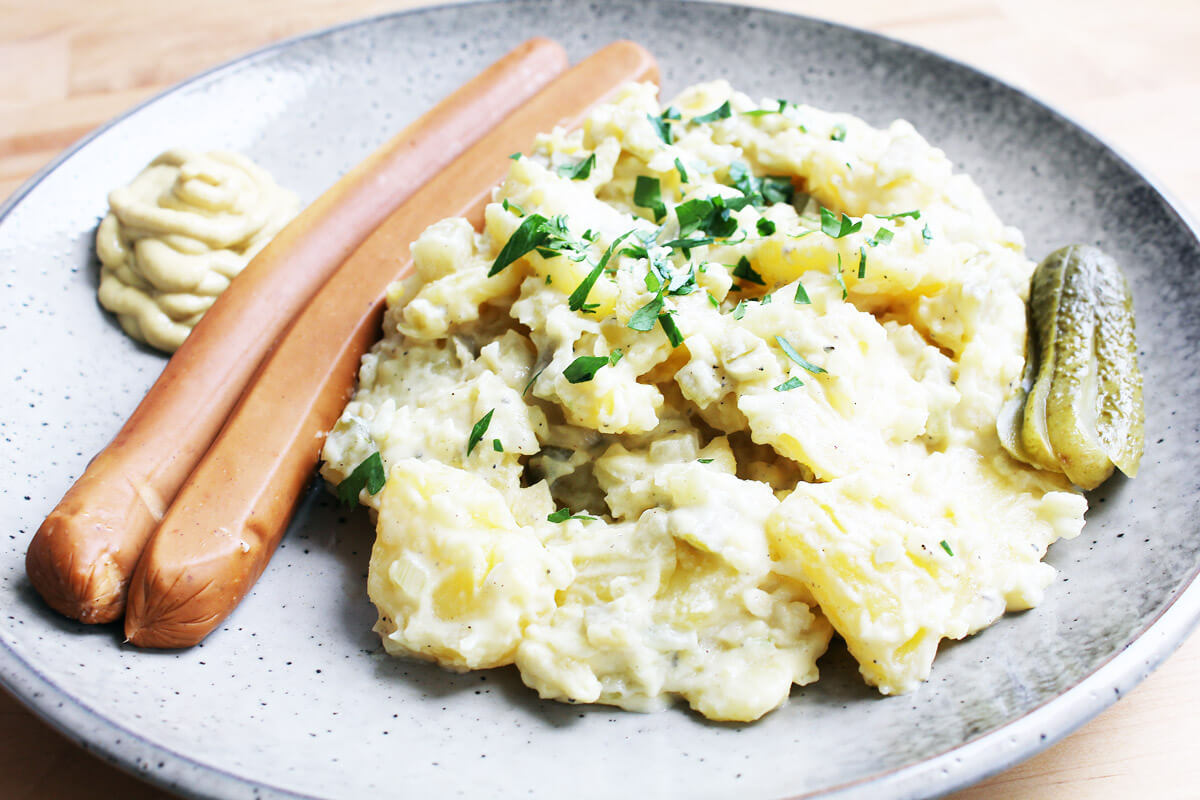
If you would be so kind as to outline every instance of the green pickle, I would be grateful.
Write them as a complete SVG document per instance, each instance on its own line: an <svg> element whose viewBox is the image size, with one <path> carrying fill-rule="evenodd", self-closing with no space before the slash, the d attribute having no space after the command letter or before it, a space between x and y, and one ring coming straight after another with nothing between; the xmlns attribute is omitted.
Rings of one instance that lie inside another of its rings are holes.
<svg viewBox="0 0 1200 800"><path fill-rule="evenodd" d="M1132 478L1137 472L1143 449L1144 416L1141 375L1138 369L1132 294L1117 263L1094 246L1070 245L1051 253L1033 273L1028 308L1028 331L1025 374L998 414L997 431L1003 447L1016 458L1040 468L1064 473L1073 483L1085 489L1096 488L1117 468Z"/></svg>

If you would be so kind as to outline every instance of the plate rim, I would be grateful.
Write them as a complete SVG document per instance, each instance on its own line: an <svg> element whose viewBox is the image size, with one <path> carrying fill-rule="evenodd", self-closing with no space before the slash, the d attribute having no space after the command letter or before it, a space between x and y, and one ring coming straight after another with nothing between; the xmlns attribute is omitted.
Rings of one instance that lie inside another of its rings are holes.
<svg viewBox="0 0 1200 800"><path fill-rule="evenodd" d="M1124 647L1113 653L1071 687L1004 724L916 762L793 797L843 799L881 796L881 790L897 800L941 795L959 790L1007 769L1052 746L1111 706L1169 658L1200 624L1200 562L1154 617L1145 621ZM83 749L139 779L182 796L218 800L242 795L283 800L315 800L319 798L236 774L220 766L208 764L149 739L101 713L45 676L36 666L0 638L0 685L28 710ZM1027 88L1016 86L988 71L932 49L890 35L797 12L723 0L637 0L658 5L688 4L786 17L875 39L950 65L992 83L1088 137L1149 187L1198 244L1200 228L1187 206L1135 158L1084 123ZM506 5L514 0L451 0L359 17L279 39L189 76L136 103L82 136L25 181L0 206L0 225L38 185L89 144L136 113L184 89L218 78L223 73L241 70L266 57L306 41L415 14L435 13L451 8ZM137 742L157 759L195 772L189 785L171 779L175 771L148 769L124 743L126 739ZM1014 743L1001 758L994 756L998 739ZM90 737L79 730L91 726ZM582 5L587 0L565 0Z"/></svg>

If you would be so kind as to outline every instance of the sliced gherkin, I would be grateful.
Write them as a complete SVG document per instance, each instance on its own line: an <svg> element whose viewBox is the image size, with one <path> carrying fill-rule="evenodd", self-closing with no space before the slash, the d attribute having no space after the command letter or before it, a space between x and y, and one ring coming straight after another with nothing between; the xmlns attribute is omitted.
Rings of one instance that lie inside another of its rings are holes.
<svg viewBox="0 0 1200 800"><path fill-rule="evenodd" d="M1036 269L1031 282L1026 370L1021 383L1005 403L996 422L1002 444L1015 457L1041 468L1062 472L1081 488L1092 489L1108 478L1115 466L1131 477L1136 475L1143 447L1142 379L1137 364L1132 296L1124 276L1116 262L1097 248L1076 244L1051 253Z"/></svg>

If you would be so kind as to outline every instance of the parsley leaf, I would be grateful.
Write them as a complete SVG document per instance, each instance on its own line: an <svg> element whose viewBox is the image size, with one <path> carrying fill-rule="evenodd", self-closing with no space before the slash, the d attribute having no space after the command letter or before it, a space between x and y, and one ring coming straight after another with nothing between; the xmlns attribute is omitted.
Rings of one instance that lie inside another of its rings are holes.
<svg viewBox="0 0 1200 800"><path fill-rule="evenodd" d="M821 226L822 232L833 238L842 238L861 229L862 225L861 220L852 222L850 218L843 213L839 219L832 211L822 206L820 210Z"/></svg>
<svg viewBox="0 0 1200 800"><path fill-rule="evenodd" d="M635 205L649 209L653 212L655 222L659 222L666 214L666 208L661 197L661 187L659 179L647 176L638 176L635 187L634 200Z"/></svg>
<svg viewBox="0 0 1200 800"><path fill-rule="evenodd" d="M719 308L720 304L719 302L711 292L705 291L709 302L714 308Z"/></svg>
<svg viewBox="0 0 1200 800"><path fill-rule="evenodd" d="M889 243L893 240L894 236L893 232L886 228L880 227L873 236L868 243L871 247Z"/></svg>
<svg viewBox="0 0 1200 800"><path fill-rule="evenodd" d="M658 320L662 328L673 348L677 347L683 343L684 338L670 313L663 313L658 316Z"/></svg>
<svg viewBox="0 0 1200 800"><path fill-rule="evenodd" d="M917 221L921 216L921 212L918 210L910 210L912 211L903 212L887 215L877 215L878 219L892 220L909 217Z"/></svg>
<svg viewBox="0 0 1200 800"><path fill-rule="evenodd" d="M601 259L570 295L568 299L568 306L572 311L587 310L586 300L597 279L606 267L617 245L635 231L631 230L617 238L606 250Z"/></svg>
<svg viewBox="0 0 1200 800"><path fill-rule="evenodd" d="M793 376L784 382L774 387L773 386L774 391L780 392L789 391L803 385L799 378Z"/></svg>
<svg viewBox="0 0 1200 800"><path fill-rule="evenodd" d="M483 437L489 427L495 408L489 411L474 424L468 438L467 451L468 456Z"/></svg>
<svg viewBox="0 0 1200 800"><path fill-rule="evenodd" d="M740 112L742 116L753 117L757 117L772 114L782 113L788 104L788 101L781 99L777 99L778 108L774 109L758 109L746 112Z"/></svg>
<svg viewBox="0 0 1200 800"><path fill-rule="evenodd" d="M836 123L833 128L830 135L830 139L834 141L844 141L846 137L847 131L846 126L842 123Z"/></svg>
<svg viewBox="0 0 1200 800"><path fill-rule="evenodd" d="M563 375L572 385L592 380L599 369L610 363L609 356L579 356L563 370Z"/></svg>
<svg viewBox="0 0 1200 800"><path fill-rule="evenodd" d="M376 451L365 459L342 481L337 485L337 495L341 503L352 506L356 503L363 488L373 495L378 493L386 483L386 476L379 451Z"/></svg>
<svg viewBox="0 0 1200 800"><path fill-rule="evenodd" d="M921 234L923 241L927 244L932 241L933 235L930 229L928 224L926 224L923 229Z"/></svg>
<svg viewBox="0 0 1200 800"><path fill-rule="evenodd" d="M794 298L794 302L797 304L811 304L811 301L802 283L797 279L797 287Z"/></svg>
<svg viewBox="0 0 1200 800"><path fill-rule="evenodd" d="M770 236L776 232L777 227L775 222L764 217L758 219L756 224L757 230L760 236Z"/></svg>
<svg viewBox="0 0 1200 800"><path fill-rule="evenodd" d="M865 246L860 246L860 259L857 276L860 280L866 278L866 270L867 258Z"/></svg>
<svg viewBox="0 0 1200 800"><path fill-rule="evenodd" d="M787 340L781 336L775 335L774 339L789 359L806 370L813 374L823 374L827 372L825 369L815 365L800 356Z"/></svg>
<svg viewBox="0 0 1200 800"><path fill-rule="evenodd" d="M737 320L741 320L744 316L747 306L747 301L743 299L738 302L732 312L732 316Z"/></svg>
<svg viewBox="0 0 1200 800"><path fill-rule="evenodd" d="M567 177L573 180L583 180L588 178L592 169L596 162L596 157L594 152L583 161L573 165L564 164L557 168L557 172L560 176Z"/></svg>
<svg viewBox="0 0 1200 800"><path fill-rule="evenodd" d="M760 274L755 271L747 258L743 255L739 260L732 273L736 277L756 284L765 286L765 283Z"/></svg>
<svg viewBox="0 0 1200 800"><path fill-rule="evenodd" d="M610 366L615 366L620 361L624 354L622 350L618 348L611 350L608 358Z"/></svg>
<svg viewBox="0 0 1200 800"><path fill-rule="evenodd" d="M946 540L941 540L939 544L942 548L948 555L952 557L955 555L949 544Z"/></svg>
<svg viewBox="0 0 1200 800"><path fill-rule="evenodd" d="M537 213L527 216L505 244L498 255L488 273L488 277L494 276L521 257L543 245L549 239L545 229L547 221L545 217Z"/></svg>
<svg viewBox="0 0 1200 800"><path fill-rule="evenodd" d="M679 111L670 105L660 116L647 115L647 117L656 131L659 137L664 143L669 145L673 143L673 136L669 121L681 119Z"/></svg>
<svg viewBox="0 0 1200 800"><path fill-rule="evenodd" d="M691 122L694 124L705 124L714 122L720 119L728 118L732 116L732 112L729 101L726 101L711 112L698 116L692 118Z"/></svg>
<svg viewBox="0 0 1200 800"><path fill-rule="evenodd" d="M523 397L529 390L544 371L548 365L544 366L531 376L524 388L522 392Z"/></svg>
<svg viewBox="0 0 1200 800"><path fill-rule="evenodd" d="M548 515L547 520L553 523L562 523L569 520L594 521L597 517L581 514L571 514L570 510L564 507Z"/></svg>
<svg viewBox="0 0 1200 800"><path fill-rule="evenodd" d="M688 174L681 160L677 157L674 162L675 167L680 177L681 183L688 183L689 179Z"/></svg>
<svg viewBox="0 0 1200 800"><path fill-rule="evenodd" d="M631 329L643 332L650 331L653 327L663 307L663 299L661 294L657 294L653 299L634 312L626 326Z"/></svg>
<svg viewBox="0 0 1200 800"><path fill-rule="evenodd" d="M510 159L514 160L518 160L524 155L519 152L514 152L507 157Z"/></svg>
<svg viewBox="0 0 1200 800"><path fill-rule="evenodd" d="M503 446L499 438L495 438L492 440L493 450L496 452L504 452Z"/></svg>
<svg viewBox="0 0 1200 800"><path fill-rule="evenodd" d="M848 290L844 280L843 274L842 259L840 252L837 255L836 272L835 277L842 290L842 299L845 300L848 296Z"/></svg>
<svg viewBox="0 0 1200 800"><path fill-rule="evenodd" d="M795 190L790 178L786 176L764 176L761 180L761 190L763 198L768 204L781 203L790 203L794 196Z"/></svg>
<svg viewBox="0 0 1200 800"><path fill-rule="evenodd" d="M712 458L701 458L697 461L702 464L708 464L713 462L715 460Z"/></svg>

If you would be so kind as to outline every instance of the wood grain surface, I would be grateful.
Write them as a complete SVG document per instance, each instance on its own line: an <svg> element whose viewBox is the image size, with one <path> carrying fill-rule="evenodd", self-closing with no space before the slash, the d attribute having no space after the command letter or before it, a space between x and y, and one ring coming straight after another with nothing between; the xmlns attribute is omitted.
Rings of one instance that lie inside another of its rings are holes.
<svg viewBox="0 0 1200 800"><path fill-rule="evenodd" d="M1138 4L1114 0L865 0L837 3L808 0L761 0L754 4L807 14L862 27L929 48L984 69L1060 108L1108 141L1169 190L1194 220L1200 215L1200 3L1195 0L1146 0ZM185 5L144 0L0 0L0 199L5 198L67 146L104 121L190 75L272 41L339 22L423 3L406 0L215 0ZM956 800L1106 800L1110 798L1200 798L1200 635L1196 634L1138 689L1070 736L1034 758L954 796ZM0 799L74 800L113 797L162 800L170 796L99 761L32 716L15 700L0 690Z"/></svg>

